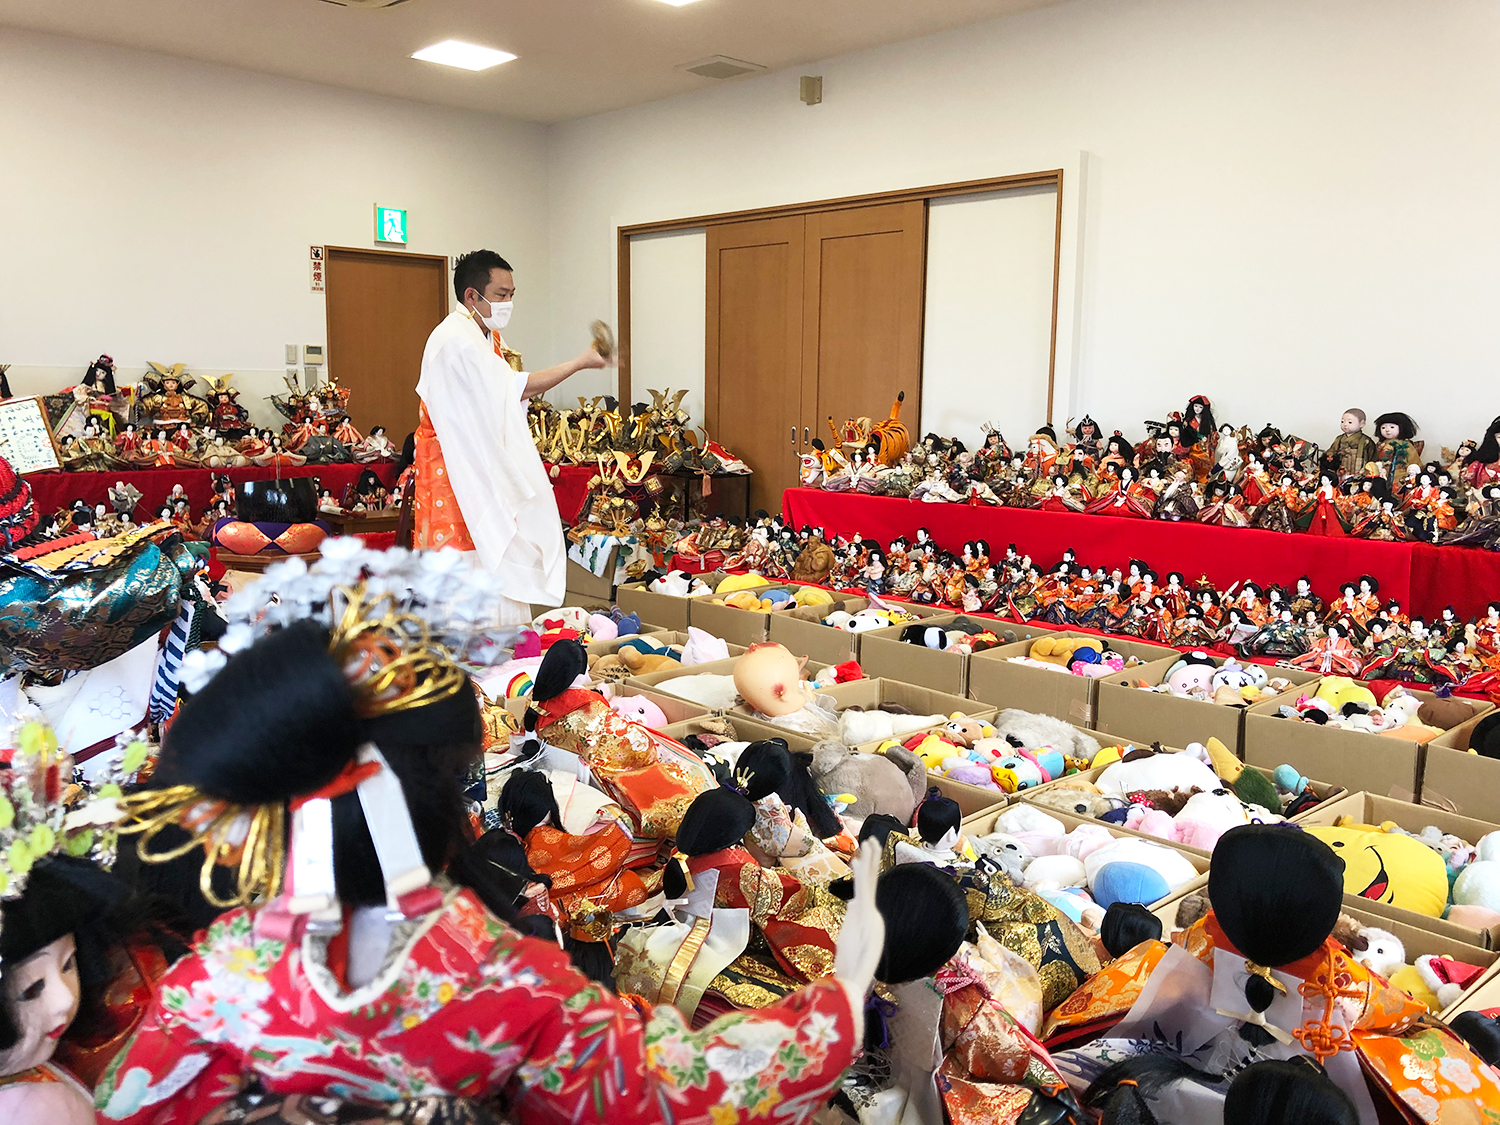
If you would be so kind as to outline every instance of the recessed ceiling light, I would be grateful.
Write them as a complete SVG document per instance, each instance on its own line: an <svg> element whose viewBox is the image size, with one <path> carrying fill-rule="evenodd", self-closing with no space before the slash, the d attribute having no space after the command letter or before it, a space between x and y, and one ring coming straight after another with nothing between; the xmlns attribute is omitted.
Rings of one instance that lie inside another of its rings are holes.
<svg viewBox="0 0 1500 1125"><path fill-rule="evenodd" d="M446 40L414 53L410 58L473 71L482 71L517 58L514 54L457 40Z"/></svg>
<svg viewBox="0 0 1500 1125"><path fill-rule="evenodd" d="M691 3L696 2L696 0L661 0L659 1L675 7L681 7Z"/></svg>

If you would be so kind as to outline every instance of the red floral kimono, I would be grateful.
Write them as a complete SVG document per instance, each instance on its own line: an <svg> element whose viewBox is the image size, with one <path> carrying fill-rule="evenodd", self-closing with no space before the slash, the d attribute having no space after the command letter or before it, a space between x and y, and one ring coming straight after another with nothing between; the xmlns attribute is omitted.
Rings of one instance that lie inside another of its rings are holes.
<svg viewBox="0 0 1500 1125"><path fill-rule="evenodd" d="M757 1013L730 1015L694 1033L670 1006L651 1010L614 996L576 972L556 946L519 935L489 914L471 891L450 890L445 907L398 930L396 954L369 985L349 991L328 966L328 940L307 934L296 945L255 936L253 909L227 912L202 935L195 951L171 969L138 1031L105 1073L95 1093L100 1121L148 1125L193 1125L234 1096L251 1074L274 1094L330 1095L370 1106L418 1096L502 1097L513 1118L531 1123L657 1123L718 1125L815 1108L830 1096L856 1052L854 1015L842 985L829 981L808 987Z"/></svg>
<svg viewBox="0 0 1500 1125"><path fill-rule="evenodd" d="M533 870L552 879L549 896L564 918L572 923L575 936L582 940L602 940L607 934L607 919L603 933L591 927L589 918L603 910L611 913L642 905L651 893L640 875L626 866L631 852L631 839L615 823L589 834L573 835L544 824L536 826L525 838L526 857Z"/></svg>

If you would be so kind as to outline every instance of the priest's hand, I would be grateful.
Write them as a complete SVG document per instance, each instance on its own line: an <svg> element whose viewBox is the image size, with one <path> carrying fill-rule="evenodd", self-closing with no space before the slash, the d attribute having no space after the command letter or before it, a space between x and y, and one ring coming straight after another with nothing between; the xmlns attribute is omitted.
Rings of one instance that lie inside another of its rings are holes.
<svg viewBox="0 0 1500 1125"><path fill-rule="evenodd" d="M599 369L614 365L616 361L612 358L605 358L591 345L572 362L577 370Z"/></svg>

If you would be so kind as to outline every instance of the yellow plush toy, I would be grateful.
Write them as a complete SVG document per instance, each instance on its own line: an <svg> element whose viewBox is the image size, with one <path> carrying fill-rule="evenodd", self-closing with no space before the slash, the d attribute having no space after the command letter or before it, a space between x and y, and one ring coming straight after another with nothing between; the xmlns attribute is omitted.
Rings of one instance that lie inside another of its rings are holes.
<svg viewBox="0 0 1500 1125"><path fill-rule="evenodd" d="M1034 639L1028 654L1031 659L1053 664L1066 668L1072 663L1074 653L1084 648L1090 648L1097 652L1103 652L1104 642L1096 638L1064 637L1054 637L1048 636Z"/></svg>
<svg viewBox="0 0 1500 1125"><path fill-rule="evenodd" d="M800 587L794 595L797 606L831 605L834 600L832 595L829 591L816 587Z"/></svg>
<svg viewBox="0 0 1500 1125"><path fill-rule="evenodd" d="M622 648L618 654L619 659L632 674L642 675L663 670L681 668L681 661L667 655L651 653L645 653L633 648Z"/></svg>
<svg viewBox="0 0 1500 1125"><path fill-rule="evenodd" d="M1432 917L1441 917L1447 904L1448 886L1445 864L1441 856L1422 842L1401 833L1389 833L1368 825L1342 823L1336 826L1307 826L1307 831L1330 846L1345 863L1345 893L1385 903Z"/></svg>
<svg viewBox="0 0 1500 1125"><path fill-rule="evenodd" d="M734 608L755 612L768 608L757 595L749 590L742 589L731 593L726 597L722 599L722 604Z"/></svg>
<svg viewBox="0 0 1500 1125"><path fill-rule="evenodd" d="M1122 746L1107 746L1101 748L1093 757L1090 763L1091 769L1111 764L1120 760L1122 756Z"/></svg>
<svg viewBox="0 0 1500 1125"><path fill-rule="evenodd" d="M754 573L729 575L722 580L714 592L721 596L740 591L766 586L770 584L766 578Z"/></svg>
<svg viewBox="0 0 1500 1125"><path fill-rule="evenodd" d="M1370 690L1351 679L1342 677L1324 677L1315 696L1331 704L1337 713L1348 703L1361 703L1373 708L1378 705L1376 698Z"/></svg>

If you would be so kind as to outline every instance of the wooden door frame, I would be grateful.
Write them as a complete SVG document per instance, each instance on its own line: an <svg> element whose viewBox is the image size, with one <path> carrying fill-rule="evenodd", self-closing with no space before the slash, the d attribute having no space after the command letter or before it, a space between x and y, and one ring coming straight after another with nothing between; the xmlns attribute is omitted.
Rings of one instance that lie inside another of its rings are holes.
<svg viewBox="0 0 1500 1125"><path fill-rule="evenodd" d="M385 260L389 259L412 260L442 263L442 303L445 310L451 311L452 304L450 296L451 289L450 258L446 255L421 254L402 251L379 250L368 248L324 245L324 270L326 279L329 255L334 252ZM325 298L325 365L333 359L327 352L327 342L332 336L329 320L329 304Z"/></svg>
<svg viewBox="0 0 1500 1125"><path fill-rule="evenodd" d="M1054 187L1056 192L1052 302L1047 397L1047 423L1053 422L1056 376L1064 220L1063 168L1050 170L761 208L636 224L617 227L617 331L619 358L617 395L622 404L632 402L630 337L631 241L633 237L721 224L793 217L819 211L851 209L883 204L921 201L1033 187Z"/></svg>

